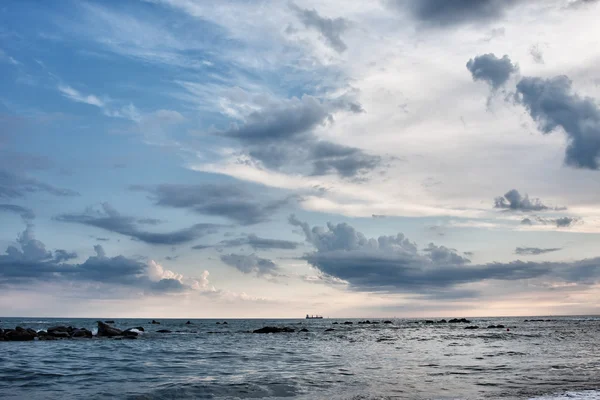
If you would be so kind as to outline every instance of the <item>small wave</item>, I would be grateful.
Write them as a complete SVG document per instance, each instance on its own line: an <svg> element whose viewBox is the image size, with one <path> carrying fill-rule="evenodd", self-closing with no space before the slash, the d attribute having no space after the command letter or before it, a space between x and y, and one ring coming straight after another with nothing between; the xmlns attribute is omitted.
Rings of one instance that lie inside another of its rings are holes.
<svg viewBox="0 0 600 400"><path fill-rule="evenodd" d="M571 392L567 392L559 394L546 395L538 397L530 398L530 400L560 400L564 399L577 400L600 400L600 391L591 390L589 391Z"/></svg>

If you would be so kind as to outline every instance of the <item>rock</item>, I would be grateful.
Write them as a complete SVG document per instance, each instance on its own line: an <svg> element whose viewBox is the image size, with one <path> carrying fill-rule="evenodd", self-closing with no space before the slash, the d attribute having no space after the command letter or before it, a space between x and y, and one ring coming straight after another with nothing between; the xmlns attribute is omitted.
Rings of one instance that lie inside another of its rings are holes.
<svg viewBox="0 0 600 400"><path fill-rule="evenodd" d="M143 327L139 326L141 327L137 327L129 328L126 330L131 331L133 329L135 329L141 332L144 332L145 331Z"/></svg>
<svg viewBox="0 0 600 400"><path fill-rule="evenodd" d="M113 320L107 320L103 322L105 322L105 323L109 324L113 324L116 322Z"/></svg>
<svg viewBox="0 0 600 400"><path fill-rule="evenodd" d="M336 325L339 323L337 322L333 322L332 325Z"/></svg>
<svg viewBox="0 0 600 400"><path fill-rule="evenodd" d="M448 321L450 323L471 323L471 321L464 318L458 319L455 318Z"/></svg>
<svg viewBox="0 0 600 400"><path fill-rule="evenodd" d="M131 328L122 332L123 337L124 336L136 338L138 335L138 333L134 331L131 330Z"/></svg>
<svg viewBox="0 0 600 400"><path fill-rule="evenodd" d="M216 325L221 325L221 323L220 322L216 322Z"/></svg>
<svg viewBox="0 0 600 400"><path fill-rule="evenodd" d="M170 330L162 329L160 330L155 331L158 333L171 333L171 331Z"/></svg>
<svg viewBox="0 0 600 400"><path fill-rule="evenodd" d="M443 319L439 321L437 322L439 323L447 323L447 320Z"/></svg>
<svg viewBox="0 0 600 400"><path fill-rule="evenodd" d="M479 327L477 326L467 326L463 329L471 330L475 329L479 329Z"/></svg>
<svg viewBox="0 0 600 400"><path fill-rule="evenodd" d="M71 337L76 338L92 338L93 335L92 332L84 328L80 328L82 329L76 329L72 332Z"/></svg>
<svg viewBox="0 0 600 400"><path fill-rule="evenodd" d="M35 331L35 330L31 328L28 328L25 330L36 337L38 336L37 331Z"/></svg>
<svg viewBox="0 0 600 400"><path fill-rule="evenodd" d="M55 326L47 329L47 333L50 335L52 335L55 333L61 332L65 332L68 333L69 331L69 327L63 326Z"/></svg>
<svg viewBox="0 0 600 400"><path fill-rule="evenodd" d="M305 328L303 328L298 332L309 332L309 330Z"/></svg>
<svg viewBox="0 0 600 400"><path fill-rule="evenodd" d="M224 320L223 325L227 325L228 323L229 322L225 321Z"/></svg>
<svg viewBox="0 0 600 400"><path fill-rule="evenodd" d="M498 325L491 325L486 328L490 329L504 329L505 327L504 325L500 324Z"/></svg>
<svg viewBox="0 0 600 400"><path fill-rule="evenodd" d="M97 321L98 327L98 331L97 336L102 337L110 337L121 336L123 332L120 330L104 323L100 321Z"/></svg>
<svg viewBox="0 0 600 400"><path fill-rule="evenodd" d="M153 320L152 319L151 324L159 324L161 323L155 320Z"/></svg>
<svg viewBox="0 0 600 400"><path fill-rule="evenodd" d="M335 331L335 329L331 328L329 328L324 331L327 332Z"/></svg>
<svg viewBox="0 0 600 400"><path fill-rule="evenodd" d="M186 325L191 325L192 324L191 321L188 320L186 323Z"/></svg>
<svg viewBox="0 0 600 400"><path fill-rule="evenodd" d="M347 325L351 325L354 323L350 321L346 321L342 324Z"/></svg>
<svg viewBox="0 0 600 400"><path fill-rule="evenodd" d="M388 320L387 320L382 323L386 324L392 324L392 321Z"/></svg>
<svg viewBox="0 0 600 400"><path fill-rule="evenodd" d="M71 337L72 336L68 333L70 332L54 332L49 335L55 338L67 338L67 339Z"/></svg>
<svg viewBox="0 0 600 400"><path fill-rule="evenodd" d="M262 328L254 330L253 333L292 333L296 331L292 328L286 327L279 327L267 326Z"/></svg>
<svg viewBox="0 0 600 400"><path fill-rule="evenodd" d="M15 330L7 330L4 335L5 340L10 341L30 341L34 340L36 336L33 335L29 332L22 328L18 332L15 328Z"/></svg>
<svg viewBox="0 0 600 400"><path fill-rule="evenodd" d="M432 320L425 320L425 324L432 324L435 322Z"/></svg>

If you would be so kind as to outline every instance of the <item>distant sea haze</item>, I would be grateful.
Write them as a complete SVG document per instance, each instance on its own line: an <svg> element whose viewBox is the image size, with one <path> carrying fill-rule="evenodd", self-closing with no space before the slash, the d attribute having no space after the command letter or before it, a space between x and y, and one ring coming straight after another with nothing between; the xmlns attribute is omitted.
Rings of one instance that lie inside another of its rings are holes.
<svg viewBox="0 0 600 400"><path fill-rule="evenodd" d="M115 336L100 337L97 319L0 318L2 332L20 327L25 336L28 328L36 338L29 341L0 341L0 399L107 399L233 399L256 398L345 399L495 399L600 399L600 317L567 317L418 319L296 319L265 320L223 319L216 320L140 319L103 320L100 329L114 329ZM56 327L71 328L68 334L61 335ZM135 332L131 339L125 338L127 330ZM46 338L51 333L65 338Z"/></svg>

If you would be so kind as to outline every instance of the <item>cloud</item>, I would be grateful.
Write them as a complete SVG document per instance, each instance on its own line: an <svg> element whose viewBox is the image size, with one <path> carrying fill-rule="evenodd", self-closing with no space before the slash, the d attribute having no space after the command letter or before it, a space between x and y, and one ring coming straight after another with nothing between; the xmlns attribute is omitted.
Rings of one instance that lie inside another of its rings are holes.
<svg viewBox="0 0 600 400"><path fill-rule="evenodd" d="M521 224L524 225L531 225L533 224L530 218L525 218L521 220Z"/></svg>
<svg viewBox="0 0 600 400"><path fill-rule="evenodd" d="M303 9L292 3L290 3L290 7L305 27L314 29L320 34L327 44L333 48L336 51L341 53L347 49L346 44L342 41L341 36L347 29L349 25L348 21L343 18L336 18L334 19L321 17L316 10Z"/></svg>
<svg viewBox="0 0 600 400"><path fill-rule="evenodd" d="M549 134L559 128L567 134L568 144L565 154L565 163L569 166L595 170L599 169L600 141L600 110L592 98L580 96L572 91L572 84L567 76L558 76L547 79L536 77L523 77L517 85L516 100L526 108L533 120L537 122L539 130L545 134Z"/></svg>
<svg viewBox="0 0 600 400"><path fill-rule="evenodd" d="M80 93L80 92L69 86L63 85L59 85L58 89L62 94L62 95L71 100L77 102L81 103L95 106L100 108L104 108L106 104L105 102L94 95L84 95Z"/></svg>
<svg viewBox="0 0 600 400"><path fill-rule="evenodd" d="M140 219L128 216L124 216L119 213L107 203L102 203L100 209L88 208L84 213L76 214L63 214L56 217L55 219L62 222L76 223L94 227L131 237L149 244L168 245L173 245L187 243L206 235L215 232L219 226L214 224L196 224L186 228L170 232L162 233L150 232L142 230L137 227L140 223L144 223L145 219Z"/></svg>
<svg viewBox="0 0 600 400"><path fill-rule="evenodd" d="M494 207L497 208L518 211L542 211L547 210L550 208L543 204L540 199L536 198L530 199L527 194L521 195L518 190L512 189L502 196L496 197Z"/></svg>
<svg viewBox="0 0 600 400"><path fill-rule="evenodd" d="M567 227L571 226L572 223L576 221L576 219L569 217L562 217L555 220L557 228L558 227Z"/></svg>
<svg viewBox="0 0 600 400"><path fill-rule="evenodd" d="M41 192L58 196L78 196L80 193L67 189L59 188L49 184L41 182L36 179L27 177L7 170L0 169L0 198L12 199L15 198L23 197L27 194Z"/></svg>
<svg viewBox="0 0 600 400"><path fill-rule="evenodd" d="M239 141L243 148L242 154L267 168L311 175L323 175L334 173L347 178L366 173L374 169L381 164L381 157L365 153L363 150L318 139L314 132L316 128L331 125L334 121L334 114L342 112L359 113L365 112L361 106L348 95L341 96L334 99L320 100L313 96L305 95L301 97L281 100L254 98L239 106L240 110L236 114L240 122L232 123L228 130L216 131L216 134ZM248 97L249 95L244 92L237 97ZM253 111L243 114L247 107Z"/></svg>
<svg viewBox="0 0 600 400"><path fill-rule="evenodd" d="M18 65L20 64L17 60L12 57L8 55L1 49L0 50L0 62L5 62L9 63L13 65Z"/></svg>
<svg viewBox="0 0 600 400"><path fill-rule="evenodd" d="M403 9L407 8L411 15L416 19L421 22L431 26L449 26L470 23L484 23L499 19L504 15L504 11L517 2L514 0L455 0L451 1L441 0L390 0L389 3L396 8Z"/></svg>
<svg viewBox="0 0 600 400"><path fill-rule="evenodd" d="M0 286L30 284L34 282L54 282L63 283L84 282L107 285L134 287L147 293L154 293L183 292L191 290L210 290L207 279L208 272L204 272L200 280L186 278L182 275L165 269L152 260L147 263L121 256L107 257L103 247L99 245L94 246L96 255L88 258L81 264L72 264L66 262L77 257L75 253L63 250L48 251L42 242L34 238L32 227L29 225L17 239L18 246L9 246L6 250L5 255L0 255Z"/></svg>
<svg viewBox="0 0 600 400"><path fill-rule="evenodd" d="M132 186L131 189L149 192L156 205L175 208L187 209L200 214L227 218L242 225L251 225L267 221L278 210L290 202L291 198L272 201L257 198L241 186L226 184L219 185L213 184L192 185L178 184L162 184L155 186Z"/></svg>
<svg viewBox="0 0 600 400"><path fill-rule="evenodd" d="M20 206L12 204L0 204L0 212L9 212L19 214L23 220L27 221L35 219L35 213L30 209Z"/></svg>
<svg viewBox="0 0 600 400"><path fill-rule="evenodd" d="M527 247L517 247L515 250L515 254L520 255L539 255L562 250L562 248L547 248Z"/></svg>
<svg viewBox="0 0 600 400"><path fill-rule="evenodd" d="M231 254L226 255L221 255L220 259L226 264L234 267L245 274L254 274L259 277L267 275L271 276L278 275L279 268L272 260L259 257L254 254L249 255Z"/></svg>
<svg viewBox="0 0 600 400"><path fill-rule="evenodd" d="M463 284L492 280L513 281L534 279L544 277L562 281L591 283L600 280L600 258L584 260L568 263L555 262L537 263L517 260L509 263L493 263L478 265L470 265L470 261L452 249L431 244L423 251L419 251L414 243L401 234L394 236L381 236L377 238L368 238L348 224L327 224L327 228L319 227L311 227L292 216L289 221L294 225L302 226L307 241L317 249L302 256L306 261L324 274L338 278L349 283L351 289L362 291L381 292L404 292L425 294L430 292L433 296L441 290L446 291Z"/></svg>
<svg viewBox="0 0 600 400"><path fill-rule="evenodd" d="M511 74L518 71L518 65L513 65L509 57L505 55L501 58L497 58L494 54L490 53L488 54L481 55L469 60L466 65L467 69L470 71L474 81L483 81L489 84L494 91L507 82Z"/></svg>
<svg viewBox="0 0 600 400"><path fill-rule="evenodd" d="M270 250L274 249L291 250L295 249L300 245L299 243L285 240L263 238L253 234L247 234L242 237L220 241L219 243L212 245L197 245L192 247L192 249L220 248L248 246L255 250Z"/></svg>
<svg viewBox="0 0 600 400"><path fill-rule="evenodd" d="M535 63L540 64L544 64L543 53L538 43L535 45L531 46L529 52L533 59Z"/></svg>

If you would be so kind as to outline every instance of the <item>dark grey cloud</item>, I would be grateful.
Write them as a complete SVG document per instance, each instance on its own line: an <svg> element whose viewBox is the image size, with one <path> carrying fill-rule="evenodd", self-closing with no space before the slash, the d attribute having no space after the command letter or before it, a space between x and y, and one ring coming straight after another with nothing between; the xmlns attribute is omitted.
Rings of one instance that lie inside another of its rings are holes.
<svg viewBox="0 0 600 400"><path fill-rule="evenodd" d="M467 69L471 72L472 77L474 81L483 81L487 83L495 90L497 89L506 83L512 74L518 71L518 66L513 64L508 56L506 54L501 58L497 58L494 54L490 53L481 55L469 60L466 65Z"/></svg>
<svg viewBox="0 0 600 400"><path fill-rule="evenodd" d="M531 225L533 224L530 218L524 218L521 222L522 225Z"/></svg>
<svg viewBox="0 0 600 400"><path fill-rule="evenodd" d="M570 263L552 262L541 263L517 261L506 263L493 263L478 265L471 265L469 260L459 255L455 250L431 244L423 251L419 251L415 244L401 234L376 238L368 238L347 224L329 224L325 227L311 227L291 215L290 221L293 225L302 227L307 241L315 247L316 251L305 254L303 258L322 273L348 282L353 289L363 291L390 292L435 293L442 289L451 289L458 285L491 280L513 281L539 278L543 277L571 282L592 283L600 280L600 258L578 261Z"/></svg>
<svg viewBox="0 0 600 400"><path fill-rule="evenodd" d="M390 0L389 3L394 7L403 10L407 9L414 18L423 23L432 26L449 26L470 23L485 23L499 19L504 15L505 10L515 4L517 0L454 0L450 1L444 0Z"/></svg>
<svg viewBox="0 0 600 400"><path fill-rule="evenodd" d="M306 134L319 125L323 125L332 120L331 112L336 109L332 104L322 102L313 96L305 95L300 99L295 98L249 114L242 125L232 124L228 130L219 133L223 136L234 138L246 143L266 142L274 140L284 140Z"/></svg>
<svg viewBox="0 0 600 400"><path fill-rule="evenodd" d="M348 96L326 101L322 101L312 96L305 95L301 99L295 98L279 102L249 114L241 125L234 124L227 130L218 132L220 135L237 140L244 146L243 153L268 168L302 173L308 175L322 175L334 173L347 178L365 174L381 165L381 157L368 154L361 149L337 144L316 138L314 128L334 123L333 112L340 111L355 113L365 112L361 106Z"/></svg>
<svg viewBox="0 0 600 400"><path fill-rule="evenodd" d="M527 194L521 195L518 190L512 189L502 196L496 197L494 207L497 208L518 211L540 211L549 210L550 208L542 203L540 199L536 198L530 199ZM557 208L561 210L565 208Z"/></svg>
<svg viewBox="0 0 600 400"><path fill-rule="evenodd" d="M527 247L517 247L515 250L515 254L520 255L539 255L562 250L562 248L547 248Z"/></svg>
<svg viewBox="0 0 600 400"><path fill-rule="evenodd" d="M234 267L245 274L254 274L259 277L267 275L272 276L279 275L279 268L272 260L259 257L254 254L248 255L230 254L220 256L221 261L230 266Z"/></svg>
<svg viewBox="0 0 600 400"><path fill-rule="evenodd" d="M34 238L32 226L30 224L17 239L17 246L9 246L6 250L4 255L0 255L0 286L11 285L29 285L36 282L56 282L61 283L83 282L134 287L145 292L180 292L186 290L191 290L191 287L176 279L151 279L148 272L148 265L138 260L130 259L123 256L108 257L100 244L93 247L97 255L87 258L85 262L78 264L66 263L77 257L76 253L63 250L48 251L42 242Z"/></svg>
<svg viewBox="0 0 600 400"><path fill-rule="evenodd" d="M77 196L80 194L71 190L57 187L40 181L34 178L29 177L6 170L0 169L0 198L11 199L23 197L28 194L41 192L57 196Z"/></svg>
<svg viewBox="0 0 600 400"><path fill-rule="evenodd" d="M347 48L346 44L342 41L341 35L349 28L349 22L343 18L326 18L319 15L316 10L303 9L292 3L290 3L290 7L305 27L315 29L322 37L328 45L338 52L344 52Z"/></svg>
<svg viewBox="0 0 600 400"><path fill-rule="evenodd" d="M12 204L0 204L0 212L6 212L15 213L21 216L22 219L26 221L35 219L35 213L30 209L20 206Z"/></svg>
<svg viewBox="0 0 600 400"><path fill-rule="evenodd" d="M562 217L555 220L557 228L558 227L569 227L573 223L577 220L576 219L569 217Z"/></svg>
<svg viewBox="0 0 600 400"><path fill-rule="evenodd" d="M567 76L559 76L547 79L535 77L523 77L517 85L516 100L526 108L533 120L537 122L539 130L546 135L560 128L567 134L568 143L565 154L565 163L569 166L595 170L599 169L600 143L600 110L594 100L588 97L582 97L572 91L571 82Z"/></svg>
<svg viewBox="0 0 600 400"><path fill-rule="evenodd" d="M239 247L248 246L255 250L271 250L275 249L290 250L298 248L300 244L296 242L284 240L276 239L263 238L253 234L248 234L241 237L224 240L212 245L198 245L191 247L194 249L219 248Z"/></svg>
<svg viewBox="0 0 600 400"><path fill-rule="evenodd" d="M107 203L102 203L101 208L99 209L88 208L84 213L66 214L58 215L55 219L62 222L76 223L84 225L91 226L111 232L118 233L150 244L167 245L171 245L187 243L206 235L217 231L220 225L210 224L196 224L186 228L174 231L158 233L141 230L138 226L140 220L136 218L122 215Z"/></svg>
<svg viewBox="0 0 600 400"><path fill-rule="evenodd" d="M225 184L220 185L210 184L193 185L179 184L163 184L155 186L131 186L132 190L139 190L149 192L156 205L175 208L187 209L199 214L226 218L242 225L251 225L268 221L273 214L290 202L293 198L288 198L272 201L262 198L258 198L241 185Z"/></svg>

